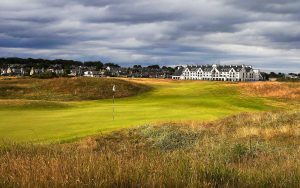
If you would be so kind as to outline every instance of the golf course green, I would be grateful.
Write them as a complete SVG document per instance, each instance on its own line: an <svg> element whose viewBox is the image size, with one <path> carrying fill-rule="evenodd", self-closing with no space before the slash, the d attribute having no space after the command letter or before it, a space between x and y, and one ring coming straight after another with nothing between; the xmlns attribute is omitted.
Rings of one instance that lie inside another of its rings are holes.
<svg viewBox="0 0 300 188"><path fill-rule="evenodd" d="M17 142L45 142L45 143L70 141L79 138L90 135L105 133L113 130L135 126L173 121L202 121L213 120L230 115L245 112L252 112L272 110L278 108L277 102L270 99L256 97L246 96L233 84L218 82L188 81L153 80L142 79L133 81L144 84L154 88L132 97L119 98L115 100L115 119L113 120L112 114L113 108L112 99L91 100L81 101L53 101L39 100L17 99L2 99L2 103L0 103L0 140L7 140ZM25 103L19 107L15 107L10 104L15 102Z"/></svg>

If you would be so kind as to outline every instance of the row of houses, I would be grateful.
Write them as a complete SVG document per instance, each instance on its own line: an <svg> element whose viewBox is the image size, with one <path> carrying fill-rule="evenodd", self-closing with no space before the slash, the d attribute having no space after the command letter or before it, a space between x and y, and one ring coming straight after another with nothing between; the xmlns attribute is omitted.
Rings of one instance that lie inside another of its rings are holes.
<svg viewBox="0 0 300 188"><path fill-rule="evenodd" d="M73 69L70 72L69 76L76 76L97 77L105 77L109 76L118 77L124 77L145 78L171 78L173 72L169 72L161 69L157 69L141 68L136 69L136 68L113 67L106 67L105 69L101 69L97 71L93 69L89 69L85 70L80 67Z"/></svg>
<svg viewBox="0 0 300 188"><path fill-rule="evenodd" d="M53 68L53 67L45 69L46 68L33 68L35 67L27 68L29 67L25 68L21 67L21 68L12 67L8 66L7 68L1 68L0 71L0 75L5 76L29 76L38 75L46 73L53 73L58 76L64 75L73 76L77 76L96 77L101 77L105 76L106 71L104 70L97 71L93 68L81 67L77 67L70 70L69 71L65 69L61 68Z"/></svg>
<svg viewBox="0 0 300 188"><path fill-rule="evenodd" d="M263 80L263 78L258 69L253 69L252 66L238 65L220 65L215 64L211 65L202 65L194 66L178 67L173 76L172 75L172 79L185 80L205 80L226 81L256 81Z"/></svg>
<svg viewBox="0 0 300 188"><path fill-rule="evenodd" d="M153 69L145 67L134 68L116 67L107 66L102 68L82 66L73 66L68 69L61 68L63 66L56 65L46 68L40 68L28 67L21 65L8 65L8 66L0 68L0 76L28 76L41 75L45 73L52 73L58 76L70 76L75 77L79 76L92 77L125 77L148 78L170 78L174 72L161 68L157 69Z"/></svg>
<svg viewBox="0 0 300 188"><path fill-rule="evenodd" d="M65 74L65 73L64 69L60 68L50 68L46 69L42 68L36 68L30 67L32 68L24 67L17 67L9 66L5 68L4 67L0 68L0 75L3 76L30 76L38 74L41 74L47 72L55 73L57 75L61 75Z"/></svg>

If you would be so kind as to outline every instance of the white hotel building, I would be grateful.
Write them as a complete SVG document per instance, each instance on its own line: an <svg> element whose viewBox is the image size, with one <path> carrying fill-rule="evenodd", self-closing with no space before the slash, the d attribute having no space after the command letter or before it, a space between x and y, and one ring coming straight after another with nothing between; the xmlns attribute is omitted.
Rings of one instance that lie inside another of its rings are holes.
<svg viewBox="0 0 300 188"><path fill-rule="evenodd" d="M172 77L172 79L184 80L205 80L226 81L256 81L261 80L263 79L258 69L253 69L252 66L238 65L220 65L215 64L211 65L204 65L194 66L180 67L177 69Z"/></svg>

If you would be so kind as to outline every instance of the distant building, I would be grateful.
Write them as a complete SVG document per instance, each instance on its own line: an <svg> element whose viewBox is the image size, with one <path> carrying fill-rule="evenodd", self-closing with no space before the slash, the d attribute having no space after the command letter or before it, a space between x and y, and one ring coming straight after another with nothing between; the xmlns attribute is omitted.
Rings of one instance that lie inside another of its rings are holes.
<svg viewBox="0 0 300 188"><path fill-rule="evenodd" d="M5 68L1 68L0 71L0 75L6 75L7 73L7 69Z"/></svg>
<svg viewBox="0 0 300 188"><path fill-rule="evenodd" d="M196 66L178 67L178 68L175 72L172 77L172 79L183 80L205 80L226 81L256 81L261 80L263 79L258 69L253 69L252 66L238 65L220 65L214 64L212 65L202 65Z"/></svg>
<svg viewBox="0 0 300 188"><path fill-rule="evenodd" d="M74 68L70 70L70 74L67 75L72 76L76 76L74 77L78 76L82 76L83 75L83 71L82 71L81 67L77 67L79 68Z"/></svg>
<svg viewBox="0 0 300 188"><path fill-rule="evenodd" d="M7 66L9 67L5 68L4 67L0 69L0 75L5 76L23 76L27 74L26 70L24 69L26 68L21 67Z"/></svg>
<svg viewBox="0 0 300 188"><path fill-rule="evenodd" d="M36 74L41 74L45 72L44 68L40 68L42 69L32 67L29 73L30 76L32 76Z"/></svg>
<svg viewBox="0 0 300 188"><path fill-rule="evenodd" d="M299 76L295 74L290 73L290 74L285 75L285 78L292 79L299 79Z"/></svg>
<svg viewBox="0 0 300 188"><path fill-rule="evenodd" d="M85 71L83 75L83 76L88 77L102 77L102 76L101 72L97 71L92 71L88 70L90 71Z"/></svg>
<svg viewBox="0 0 300 188"><path fill-rule="evenodd" d="M270 79L269 77L269 81L277 81L277 78L275 78L271 77Z"/></svg>

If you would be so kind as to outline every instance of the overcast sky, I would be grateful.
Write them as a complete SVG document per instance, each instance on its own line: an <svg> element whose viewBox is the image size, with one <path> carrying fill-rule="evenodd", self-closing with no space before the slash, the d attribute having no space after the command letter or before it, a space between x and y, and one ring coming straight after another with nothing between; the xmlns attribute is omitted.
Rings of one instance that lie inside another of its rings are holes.
<svg viewBox="0 0 300 188"><path fill-rule="evenodd" d="M215 63L228 64L251 64L266 71L300 72L300 0L160 0L0 0L0 56L9 57L13 56L56 59L58 58L79 60L83 61L94 60L110 61L126 66L136 64L148 65L153 64L170 65Z"/></svg>

